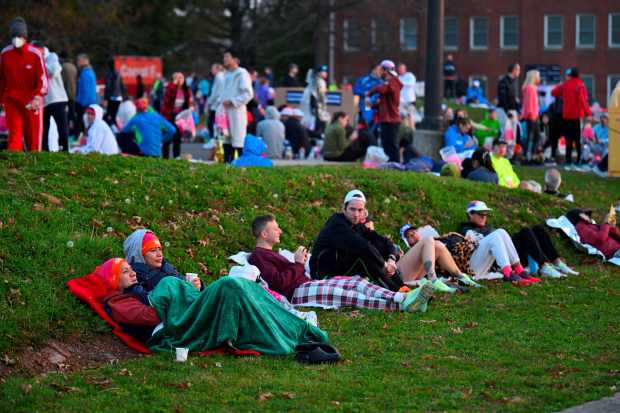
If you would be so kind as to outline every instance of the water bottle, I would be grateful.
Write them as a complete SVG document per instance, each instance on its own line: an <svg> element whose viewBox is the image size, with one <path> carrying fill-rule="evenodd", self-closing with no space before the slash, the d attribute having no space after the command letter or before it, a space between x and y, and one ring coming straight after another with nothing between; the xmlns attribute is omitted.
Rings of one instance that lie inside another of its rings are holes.
<svg viewBox="0 0 620 413"><path fill-rule="evenodd" d="M306 153L305 152L305 148L303 147L302 146L299 150L299 158L300 160L304 160L305 158Z"/></svg>
<svg viewBox="0 0 620 413"><path fill-rule="evenodd" d="M286 160L290 160L293 158L293 154L292 147L288 146L285 149L284 157Z"/></svg>

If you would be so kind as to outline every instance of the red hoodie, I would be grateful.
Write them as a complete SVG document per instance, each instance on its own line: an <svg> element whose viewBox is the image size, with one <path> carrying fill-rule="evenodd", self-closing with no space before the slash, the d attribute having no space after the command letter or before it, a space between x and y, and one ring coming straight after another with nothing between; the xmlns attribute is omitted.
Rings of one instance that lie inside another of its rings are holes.
<svg viewBox="0 0 620 413"><path fill-rule="evenodd" d="M12 45L3 49L0 55L0 102L4 102L9 98L15 100L24 105L28 104L36 96L46 96L48 88L48 82L47 73L41 52L36 48L26 43L20 48L16 48Z"/></svg>
<svg viewBox="0 0 620 413"><path fill-rule="evenodd" d="M591 116L591 112L588 103L587 90L582 80L578 78L570 78L570 79L552 89L552 96L563 98L563 110L562 117L565 119L580 119L586 116Z"/></svg>
<svg viewBox="0 0 620 413"><path fill-rule="evenodd" d="M391 123L401 123L400 112L399 108L400 102L400 92L403 86L397 76L389 76L388 80L383 84L375 87L368 93L371 95L378 92L381 95L378 109L380 122Z"/></svg>
<svg viewBox="0 0 620 413"><path fill-rule="evenodd" d="M584 221L580 221L575 227L580 238L581 242L591 245L603 253L607 259L611 258L620 248L620 235L616 227L613 227L608 224L597 225L588 223Z"/></svg>

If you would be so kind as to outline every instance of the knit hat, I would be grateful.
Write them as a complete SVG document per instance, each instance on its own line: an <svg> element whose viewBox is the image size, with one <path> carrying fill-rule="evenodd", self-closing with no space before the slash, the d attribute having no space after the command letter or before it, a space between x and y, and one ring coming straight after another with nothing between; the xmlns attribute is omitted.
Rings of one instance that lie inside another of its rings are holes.
<svg viewBox="0 0 620 413"><path fill-rule="evenodd" d="M126 263L125 259L119 258L113 258L104 262L103 264L96 268L95 272L104 282L110 289L115 290L119 290L121 267L122 263Z"/></svg>
<svg viewBox="0 0 620 413"><path fill-rule="evenodd" d="M19 37L27 38L28 33L27 32L27 25L25 21L22 17L15 17L10 24L10 38Z"/></svg>
<svg viewBox="0 0 620 413"><path fill-rule="evenodd" d="M142 98L137 99L135 103L137 111L143 112L147 110L148 108L149 103L148 98L144 97Z"/></svg>
<svg viewBox="0 0 620 413"><path fill-rule="evenodd" d="M156 235L152 232L149 231L144 234L144 236L142 240L142 246L141 251L143 257L148 251L149 251L156 248L161 248L161 244L159 240Z"/></svg>

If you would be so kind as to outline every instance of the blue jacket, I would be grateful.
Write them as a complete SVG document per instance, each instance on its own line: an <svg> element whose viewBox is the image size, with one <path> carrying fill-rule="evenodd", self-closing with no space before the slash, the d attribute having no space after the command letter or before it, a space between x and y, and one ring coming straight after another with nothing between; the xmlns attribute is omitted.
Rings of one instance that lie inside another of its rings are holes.
<svg viewBox="0 0 620 413"><path fill-rule="evenodd" d="M154 112L139 112L125 125L122 131L123 133L134 132L136 136L136 142L139 146L142 154L146 156L161 157L162 153L161 145L164 142L170 141L176 132L175 126L158 113Z"/></svg>
<svg viewBox="0 0 620 413"><path fill-rule="evenodd" d="M87 107L91 105L97 103L96 86L96 78L95 73L90 66L85 66L80 72L78 81L77 85L77 89L75 101L83 107Z"/></svg>
<svg viewBox="0 0 620 413"><path fill-rule="evenodd" d="M375 87L383 83L382 79L375 77L372 73L365 76L358 78L353 87L353 94L360 97L359 104L359 111L364 114L365 111L365 93L369 91Z"/></svg>
<svg viewBox="0 0 620 413"><path fill-rule="evenodd" d="M273 161L264 155L267 149L267 145L259 138L253 135L249 134L246 137L242 156L232 162L232 166L237 167L273 167Z"/></svg>
<svg viewBox="0 0 620 413"><path fill-rule="evenodd" d="M484 95L483 90L479 87L470 87L467 89L466 96L466 100L468 103L472 103L476 101L480 104L487 104L488 106L489 102Z"/></svg>
<svg viewBox="0 0 620 413"><path fill-rule="evenodd" d="M461 134L459 130L457 124L451 126L445 131L444 138L444 146L454 146L458 154L466 150L473 149L477 148L475 144L466 148L465 145L471 137L466 134Z"/></svg>

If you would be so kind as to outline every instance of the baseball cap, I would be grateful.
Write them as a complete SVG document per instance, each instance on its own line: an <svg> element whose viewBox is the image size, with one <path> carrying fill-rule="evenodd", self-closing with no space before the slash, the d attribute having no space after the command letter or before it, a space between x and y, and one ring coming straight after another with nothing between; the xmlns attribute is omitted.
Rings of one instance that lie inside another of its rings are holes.
<svg viewBox="0 0 620 413"><path fill-rule="evenodd" d="M358 199L366 203L366 199L364 193L359 190L355 189L350 191L346 194L343 202L345 205L349 202L355 199Z"/></svg>
<svg viewBox="0 0 620 413"><path fill-rule="evenodd" d="M290 116L300 117L304 118L304 113L301 109L297 108L296 108L292 110L292 115Z"/></svg>
<svg viewBox="0 0 620 413"><path fill-rule="evenodd" d="M483 201L475 200L469 203L467 207L466 211L468 214L474 212L487 212L492 211Z"/></svg>
<svg viewBox="0 0 620 413"><path fill-rule="evenodd" d="M508 144L507 143L503 138L495 138L493 141L493 146L504 144Z"/></svg>
<svg viewBox="0 0 620 413"><path fill-rule="evenodd" d="M293 114L293 110L292 108L287 106L280 111L280 115L283 116L292 116Z"/></svg>
<svg viewBox="0 0 620 413"><path fill-rule="evenodd" d="M382 69L386 70L387 71L394 76L397 76L397 73L395 71L395 65L393 61L391 60L386 60L388 59L381 61L380 65Z"/></svg>

